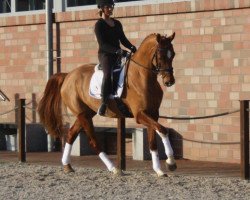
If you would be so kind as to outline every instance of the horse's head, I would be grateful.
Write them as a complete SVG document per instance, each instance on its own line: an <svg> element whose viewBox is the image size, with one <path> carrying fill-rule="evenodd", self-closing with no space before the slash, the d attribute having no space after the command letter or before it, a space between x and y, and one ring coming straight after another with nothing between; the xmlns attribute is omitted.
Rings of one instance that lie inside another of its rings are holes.
<svg viewBox="0 0 250 200"><path fill-rule="evenodd" d="M175 84L175 79L173 73L173 69L172 62L175 56L175 54L172 43L171 43L175 36L175 33L172 34L172 35L168 37L166 36L162 36L159 34L157 34L156 39L158 44L156 49L155 54L153 58L154 60L153 65L154 71L155 71L161 75L163 83L165 86L169 87Z"/></svg>

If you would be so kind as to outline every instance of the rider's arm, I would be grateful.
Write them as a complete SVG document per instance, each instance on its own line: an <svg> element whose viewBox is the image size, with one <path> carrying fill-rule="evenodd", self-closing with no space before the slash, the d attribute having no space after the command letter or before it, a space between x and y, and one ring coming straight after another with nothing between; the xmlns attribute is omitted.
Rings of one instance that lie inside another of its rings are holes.
<svg viewBox="0 0 250 200"><path fill-rule="evenodd" d="M117 20L118 26L119 27L120 41L122 44L124 46L129 49L131 49L133 45L132 45L125 35L124 31L123 30L122 24Z"/></svg>

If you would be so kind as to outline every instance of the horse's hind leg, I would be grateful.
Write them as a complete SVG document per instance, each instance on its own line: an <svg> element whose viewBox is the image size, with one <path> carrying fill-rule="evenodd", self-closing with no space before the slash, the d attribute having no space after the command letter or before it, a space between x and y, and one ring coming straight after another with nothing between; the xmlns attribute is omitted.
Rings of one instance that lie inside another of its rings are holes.
<svg viewBox="0 0 250 200"><path fill-rule="evenodd" d="M64 172L67 173L74 172L73 168L71 167L70 160L70 156L72 148L72 146L76 138L79 133L81 128L81 124L80 124L79 120L76 120L73 125L69 130L66 136L65 137L66 143L65 145L63 154L62 159L62 163L64 168Z"/></svg>
<svg viewBox="0 0 250 200"><path fill-rule="evenodd" d="M85 115L85 113L82 113L78 115L78 119L80 122L82 127L83 127L87 137L88 137L90 146L92 147L99 156L108 169L110 171L114 173L114 174L118 174L119 171L118 170L105 153L103 152L98 144L96 139L94 135L94 129L93 124L92 117Z"/></svg>

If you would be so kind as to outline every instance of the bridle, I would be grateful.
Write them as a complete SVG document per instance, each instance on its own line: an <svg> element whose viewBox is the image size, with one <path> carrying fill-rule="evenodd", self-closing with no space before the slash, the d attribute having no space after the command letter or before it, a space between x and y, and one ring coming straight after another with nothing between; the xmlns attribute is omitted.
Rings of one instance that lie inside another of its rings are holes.
<svg viewBox="0 0 250 200"><path fill-rule="evenodd" d="M157 48L155 52L151 62L154 68L155 69L151 69L156 72L154 73L158 73L157 74L163 71L164 72L166 72L172 74L173 72L173 68L171 65L169 68L165 69L161 68L161 67L158 61L158 52L165 51L167 52L168 50L167 46L166 48L162 48L158 47ZM153 61L154 59L155 58L156 65L154 65Z"/></svg>
<svg viewBox="0 0 250 200"><path fill-rule="evenodd" d="M158 45L151 60L151 62L152 66L154 67L149 69L149 68L139 63L130 57L131 62L132 61L139 66L154 73L158 75L161 72L166 72L170 74L174 73L173 72L173 68L172 66L166 69L161 68L161 67L158 60L158 52L165 51L169 50L169 48L168 48L171 44L164 48L160 48ZM154 59L155 61L156 64L154 64Z"/></svg>

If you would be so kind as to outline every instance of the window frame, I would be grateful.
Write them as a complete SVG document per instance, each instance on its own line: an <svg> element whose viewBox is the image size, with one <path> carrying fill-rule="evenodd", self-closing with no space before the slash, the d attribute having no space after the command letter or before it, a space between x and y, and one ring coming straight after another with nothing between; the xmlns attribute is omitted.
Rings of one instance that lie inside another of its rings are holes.
<svg viewBox="0 0 250 200"><path fill-rule="evenodd" d="M88 10L97 9L97 6L95 5L87 5L68 7L67 4L67 0L53 0L54 5L53 12L54 13L60 12L75 11ZM116 2L115 5L117 7L135 6L138 5L146 5L155 4L166 3L179 2L188 1L189 2L193 0L134 0L136 1L131 0L133 1L123 2ZM11 4L11 11L7 13L0 13L0 17L16 16L27 15L41 14L46 12L46 9L35 10L23 11L16 11L17 1L19 0L10 0ZM46 2L46 0L45 0L45 4Z"/></svg>

